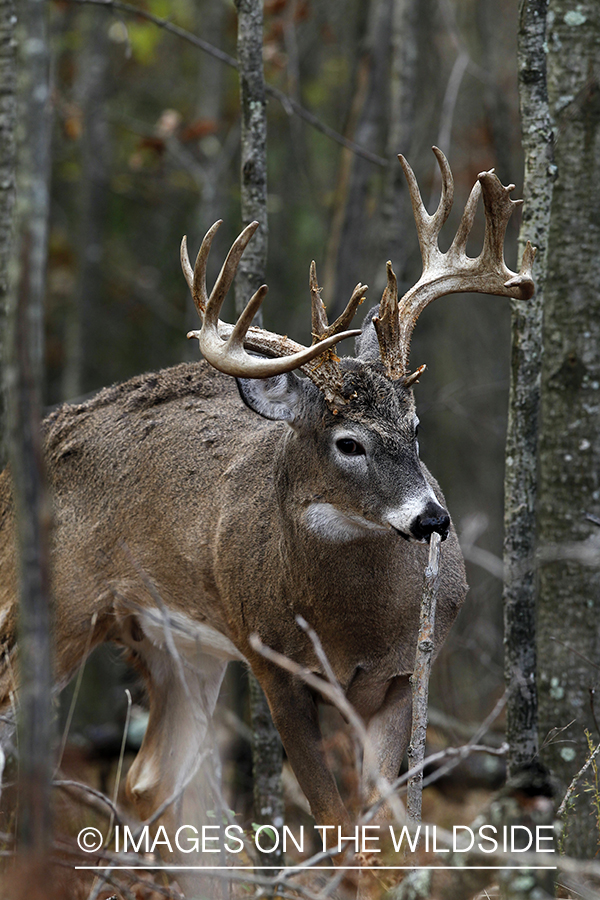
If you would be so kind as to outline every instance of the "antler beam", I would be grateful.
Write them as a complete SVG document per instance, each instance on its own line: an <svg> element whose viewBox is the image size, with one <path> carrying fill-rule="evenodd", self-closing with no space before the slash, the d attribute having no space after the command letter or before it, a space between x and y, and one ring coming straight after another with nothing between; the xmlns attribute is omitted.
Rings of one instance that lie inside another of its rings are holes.
<svg viewBox="0 0 600 900"><path fill-rule="evenodd" d="M206 269L209 252L215 234L221 224L220 219L208 231L202 243L193 270L189 260L186 237L181 242L181 265L202 323L202 329L188 332L188 338L197 337L203 356L217 369L231 375L247 378L259 378L272 376L300 368L324 394L326 400L332 404L343 403L342 390L342 375L334 348L339 341L360 334L360 330L346 330L364 296L367 287L361 284L357 285L344 312L329 326L317 281L315 262L311 264L310 281L313 341L311 347L305 347L288 338L250 325L268 290L265 284L253 295L234 326L220 321L219 315L223 302L232 283L242 254L258 226L258 222L253 222L244 229L232 245L210 295L206 286ZM267 359L249 355L248 350L267 355Z"/></svg>
<svg viewBox="0 0 600 900"><path fill-rule="evenodd" d="M208 231L202 243L193 270L189 260L186 237L182 239L181 252L182 269L202 322L202 329L188 332L188 338L197 338L204 357L217 369L233 376L248 378L267 377L302 368L345 338L360 334L358 330L344 331L336 327L340 322L344 327L348 320L344 313L322 338L308 348L287 338L250 325L268 290L266 285L261 286L251 298L234 327L222 322L218 317L226 295L233 281L241 256L259 224L254 221L242 231L230 249L210 296L206 286L206 267L212 241L223 220L219 220ZM259 353L266 353L270 358L261 358L249 355L246 349Z"/></svg>
<svg viewBox="0 0 600 900"><path fill-rule="evenodd" d="M403 156L399 156L408 184L423 262L423 270L420 280L398 301L394 274L388 262L388 282L380 306L380 315L374 322L377 331L382 359L390 378L414 380L408 373L410 341L417 318L426 306L438 297L457 292L478 292L527 300L534 293L534 283L530 274L536 250L527 242L519 272L513 272L505 264L503 251L506 228L514 208L523 202L508 197L515 185L503 186L493 171L480 173L468 199L453 243L445 253L439 249L438 240L441 229L448 217L453 203L453 181L450 168L442 151L434 147L442 178L441 198L437 210L430 216L425 209L413 170ZM472 227L479 198L483 194L485 216L485 237L481 253L475 259L467 256L466 245Z"/></svg>

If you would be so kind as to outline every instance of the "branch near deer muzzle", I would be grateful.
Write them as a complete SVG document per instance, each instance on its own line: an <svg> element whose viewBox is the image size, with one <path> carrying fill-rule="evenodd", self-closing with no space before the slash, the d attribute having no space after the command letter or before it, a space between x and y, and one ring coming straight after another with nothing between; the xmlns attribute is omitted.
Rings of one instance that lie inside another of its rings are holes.
<svg viewBox="0 0 600 900"><path fill-rule="evenodd" d="M534 294L534 284L531 273L535 250L527 241L519 273L513 272L505 265L503 248L506 228L514 208L524 201L508 197L515 185L503 186L493 171L480 173L467 201L454 241L445 254L438 247L439 234L451 211L454 189L452 174L446 156L436 147L432 147L442 175L442 192L437 210L430 216L425 208L413 170L403 156L399 156L408 184L423 262L423 272L418 282L398 301L397 281L390 262L387 263L388 282L381 301L379 317L374 319L382 359L391 380L403 379L406 386L414 385L425 366L408 375L411 336L419 314L434 300L447 294L459 292L478 292L527 300ZM485 237L481 253L475 258L467 257L466 246L473 223L479 198L483 194L485 216Z"/></svg>
<svg viewBox="0 0 600 900"><path fill-rule="evenodd" d="M468 199L453 243L445 253L439 249L438 237L452 209L454 186L450 167L443 153L434 147L442 178L441 198L437 210L431 215L426 211L413 170L403 156L398 156L407 179L423 262L423 272L418 282L399 300L396 278L391 263L387 262L387 282L374 323L382 362L388 377L410 387L417 381L425 366L409 374L410 339L419 314L435 299L455 292L479 292L525 300L532 296L534 288L531 270L536 250L527 242L519 272L514 272L505 265L503 248L507 224L515 207L523 202L508 197L515 185L503 186L493 171L480 173ZM313 341L311 347L305 347L288 338L250 325L268 290L265 284L254 294L234 326L221 322L219 314L244 250L258 227L257 221L248 225L233 243L210 296L206 286L206 266L212 240L222 221L218 221L208 231L203 241L193 270L189 260L185 236L181 248L182 267L202 323L202 330L189 332L188 337L198 338L202 354L217 369L233 376L244 378L263 378L299 369L322 391L328 403L334 406L345 403L342 371L334 349L337 343L361 332L347 329L368 288L357 284L343 314L329 326L313 262L310 269ZM466 255L466 247L480 195L484 197L485 235L481 252L475 259ZM247 350L266 355L267 359L250 355Z"/></svg>

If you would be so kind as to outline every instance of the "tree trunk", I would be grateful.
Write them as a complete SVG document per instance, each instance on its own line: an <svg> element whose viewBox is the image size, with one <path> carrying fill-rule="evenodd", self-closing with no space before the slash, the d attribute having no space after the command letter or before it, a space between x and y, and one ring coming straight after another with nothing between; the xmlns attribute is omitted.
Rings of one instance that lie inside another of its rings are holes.
<svg viewBox="0 0 600 900"><path fill-rule="evenodd" d="M2 89L0 96L0 373L4 368L6 362L5 329L9 258L11 247L13 207L14 206L16 153L15 144L16 102L16 72L14 46L16 17L14 0L0 0L0 82ZM4 467L6 460L5 410L4 395L0 390L0 469Z"/></svg>
<svg viewBox="0 0 600 900"><path fill-rule="evenodd" d="M511 300L512 340L511 376L506 452L505 486L504 595L504 626L505 677L507 694L507 738L509 743L508 778L512 777L523 767L531 764L538 751L535 630L536 581L535 572L538 417L542 351L542 315L546 268L546 248L553 180L553 138L548 109L545 49L547 0L525 0L521 8L518 54L523 143L525 155L524 206L519 245L520 256L528 239L537 249L535 265L536 295L528 301Z"/></svg>
<svg viewBox="0 0 600 900"><path fill-rule="evenodd" d="M14 263L11 274L6 376L9 450L16 513L19 550L19 594L20 600L19 649L20 705L19 724L19 813L20 852L41 865L51 845L49 787L52 767L51 641L48 550L49 513L45 494L40 425L44 300L49 197L50 119L49 53L47 37L45 0L21 0L18 32L20 137Z"/></svg>
<svg viewBox="0 0 600 900"><path fill-rule="evenodd" d="M256 219L260 226L246 250L239 266L235 284L237 313L241 312L251 295L265 282L268 234L267 219L266 113L262 52L263 28L262 0L235 0L238 11L238 51L242 113L241 174L242 217L244 225ZM253 739L254 812L256 823L282 827L284 819L283 793L281 777L282 761L282 745L272 720L265 696L254 676L250 673L250 698ZM264 855L265 862L275 866L283 863L281 843L275 852Z"/></svg>
<svg viewBox="0 0 600 900"><path fill-rule="evenodd" d="M600 517L600 283L598 279L598 261L600 257L600 180L597 176L600 159L600 64L597 56L600 39L600 6L596 0L583 0L575 6L568 0L550 0L548 9L547 62L549 104L556 136L555 151L556 174L548 239L544 321L544 355L542 375L542 421L540 467L539 537L542 555L538 628L540 738L544 739L555 728L567 728L543 749L542 756L559 783L559 801L589 753L584 729L589 729L595 743L599 740L591 693L598 681L597 661L600 657L600 569L596 555L592 566L576 560L585 540L598 538L598 525L587 516ZM599 825L594 804L597 795L579 784L570 810L566 812L565 850L575 856L594 856L598 851Z"/></svg>
<svg viewBox="0 0 600 900"><path fill-rule="evenodd" d="M244 226L256 219L260 224L245 252L239 265L235 283L235 303L238 314L244 308L250 297L265 281L268 238L267 212L266 105L263 66L263 17L262 0L235 0L238 13L238 59L240 67L240 83L242 114L241 155L241 205L242 219Z"/></svg>
<svg viewBox="0 0 600 900"><path fill-rule="evenodd" d="M282 779L282 747L279 735L273 723L265 694L255 677L250 673L249 695L250 699L252 739L254 813L256 822L273 826L281 831L284 821L284 813ZM275 852L263 855L264 862L270 865L283 865L283 855L281 844ZM268 846L272 843L267 836L264 844Z"/></svg>
<svg viewBox="0 0 600 900"><path fill-rule="evenodd" d="M539 767L538 752L535 630L537 589L535 570L538 431L542 354L542 316L547 257L546 249L553 183L553 137L548 107L545 49L547 0L524 0L521 7L518 40L519 84L523 142L525 155L524 206L519 243L520 256L528 239L537 247L535 268L536 294L528 301L511 300L512 356L506 448L504 536L504 662L507 697L508 781L515 800L498 804L504 825L527 825L528 810L518 800L523 791L532 796L547 784L547 774ZM529 897L551 895L553 888L552 872L532 868L528 879L522 879L522 872L507 869L501 875L501 896L507 900L524 900ZM545 800L546 822L552 814L552 804Z"/></svg>
<svg viewBox="0 0 600 900"><path fill-rule="evenodd" d="M413 673L411 677L412 695L412 714L411 737L407 751L408 769L412 769L424 764L428 718L429 682L434 649L435 619L439 583L440 535L433 534L430 540L429 559L424 575L424 583L421 599L420 622ZM406 812L408 820L414 827L421 823L423 780L423 767L419 772L409 778L407 784Z"/></svg>

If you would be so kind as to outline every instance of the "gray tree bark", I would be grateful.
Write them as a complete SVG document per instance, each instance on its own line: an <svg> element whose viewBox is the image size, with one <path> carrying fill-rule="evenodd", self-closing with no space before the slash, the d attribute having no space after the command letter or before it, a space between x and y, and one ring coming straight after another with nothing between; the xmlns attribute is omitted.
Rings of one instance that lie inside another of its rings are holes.
<svg viewBox="0 0 600 900"><path fill-rule="evenodd" d="M219 211L223 206L223 176L230 161L225 147L219 145L217 136L210 136L215 143L211 153L202 160L203 179L200 200L197 211L198 231L202 237L219 217ZM222 62L207 54L199 53L198 58L198 67L196 116L200 119L220 122L222 118L225 78L225 71ZM197 0L196 8L197 22L197 31L214 46L223 45L223 34L226 24L226 3L222 0ZM198 314L190 293L187 298L186 323L190 329L198 328ZM191 340L186 345L185 355L191 359L197 359L197 348ZM215 243L215 258L220 257ZM206 90L206 85L210 85L210 90ZM209 257L209 274L211 260Z"/></svg>
<svg viewBox="0 0 600 900"><path fill-rule="evenodd" d="M550 767L559 785L558 802L587 757L588 747L584 729L588 728L597 743L598 733L590 692L598 682L597 662L600 657L600 565L585 565L576 558L584 542L598 537L598 527L587 515L600 516L600 283L598 279L598 261L600 257L600 179L596 176L600 165L600 6L596 0L582 0L575 6L567 0L550 0L548 8L547 63L549 104L556 136L555 151L556 176L548 237L544 321L544 354L541 391L542 407L539 502L539 536L542 556L538 623L539 691L539 727L542 740L555 728L570 727L542 749L542 758ZM594 795L581 783L566 814L564 844L567 852L577 856L594 856L598 849L598 823L593 805Z"/></svg>
<svg viewBox="0 0 600 900"><path fill-rule="evenodd" d="M528 301L511 300L512 346L509 412L506 446L504 540L504 644L507 699L507 738L509 743L508 778L512 777L523 767L531 764L538 751L535 630L537 589L535 570L538 426L542 349L542 317L547 259L546 246L554 175L552 130L548 106L545 53L547 0L523 0L520 11L518 57L523 144L525 156L524 203L519 245L520 256L528 239L537 249L535 265L536 294Z"/></svg>
<svg viewBox="0 0 600 900"><path fill-rule="evenodd" d="M263 15L262 0L235 0L238 13L238 53L242 115L241 154L241 203L242 219L244 226L257 219L260 226L246 250L239 266L235 282L235 306L239 315L251 296L265 281L268 239L267 209L266 102L263 66Z"/></svg>
<svg viewBox="0 0 600 900"><path fill-rule="evenodd" d="M547 255L547 243L554 175L552 130L548 105L545 49L547 0L523 0L520 10L518 42L519 89L525 162L523 216L519 238L519 255L523 252L527 239L537 248L535 266L536 294L528 301L511 300L511 375L506 446L504 535L504 665L507 696L508 782L518 798L523 788L533 795L547 779L538 762L538 711L536 677L536 617L537 583L535 568L538 434L542 356L542 324ZM501 896L507 900L518 900L554 892L552 874L544 869L532 869L527 879L523 879L520 872L506 869L501 877ZM504 824L521 826L527 823L527 812L519 802L499 803ZM552 804L545 799L546 821L552 813Z"/></svg>
<svg viewBox="0 0 600 900"><path fill-rule="evenodd" d="M13 209L14 205L16 153L15 141L16 111L15 27L16 23L14 0L0 0L0 373L4 369L6 358L5 338L9 256L11 248ZM3 392L0 392L0 469L6 463L5 429L5 405Z"/></svg>
<svg viewBox="0 0 600 900"><path fill-rule="evenodd" d="M13 483L19 550L19 594L20 598L19 651L20 702L19 725L19 826L21 851L36 862L42 862L49 849L51 835L49 793L52 762L51 644L51 628L48 547L49 513L45 493L40 424L45 277L49 198L50 122L49 52L46 21L47 5L45 0L20 0L18 33L19 83L19 157L17 203L15 213L15 252L11 270L6 372L9 458Z"/></svg>
<svg viewBox="0 0 600 900"><path fill-rule="evenodd" d="M278 733L273 723L266 697L256 678L250 672L249 677L249 692L251 716L253 766L253 789L255 821L259 824L271 825L281 831L284 821L284 812L282 778L282 744ZM261 854L265 863L271 866L284 864L281 840L278 848L273 853ZM265 847L272 843L266 835Z"/></svg>
<svg viewBox="0 0 600 900"><path fill-rule="evenodd" d="M241 181L242 217L244 225L253 220L259 221L260 226L246 250L239 267L235 285L237 313L241 312L250 297L265 281L268 237L267 212L266 108L262 54L263 38L263 19L262 0L235 0L238 11L238 51L242 113L241 158ZM284 821L283 793L281 775L283 751L280 739L273 723L265 695L254 676L250 673L250 697L253 738L253 764L255 820L259 824L282 826ZM265 855L265 862L275 866L283 863L282 843L276 851Z"/></svg>

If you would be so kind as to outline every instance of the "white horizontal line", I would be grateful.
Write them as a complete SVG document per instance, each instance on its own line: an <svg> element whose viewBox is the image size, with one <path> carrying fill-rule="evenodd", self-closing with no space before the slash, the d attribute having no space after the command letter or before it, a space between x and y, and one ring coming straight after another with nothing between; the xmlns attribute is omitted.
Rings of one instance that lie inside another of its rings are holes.
<svg viewBox="0 0 600 900"><path fill-rule="evenodd" d="M118 866L114 865L100 866L75 866L75 870L109 870L113 871L124 870L132 871L138 870L176 871L187 870L205 871L220 870L237 870L256 871L273 870L278 872L300 871L317 869L325 872L328 867L320 866L306 866L299 864L295 866L287 866L283 867L273 866L178 866ZM415 866L341 866L331 867L332 872L341 870L372 871L395 870L455 870L459 871L472 870L520 870L524 871L551 870L557 870L558 866L541 866L537 865L521 866Z"/></svg>

